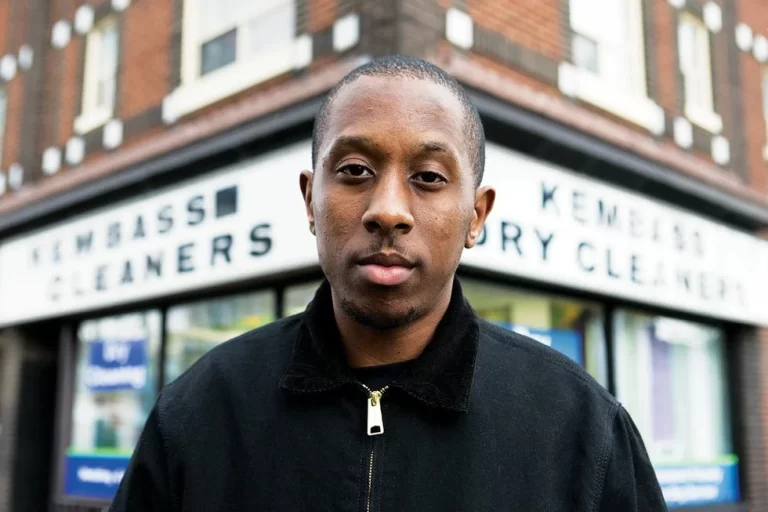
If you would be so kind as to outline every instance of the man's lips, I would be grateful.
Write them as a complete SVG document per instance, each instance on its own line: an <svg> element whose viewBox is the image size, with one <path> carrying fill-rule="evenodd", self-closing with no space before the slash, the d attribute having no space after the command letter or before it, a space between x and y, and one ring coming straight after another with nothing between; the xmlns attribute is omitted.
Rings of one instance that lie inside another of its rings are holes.
<svg viewBox="0 0 768 512"><path fill-rule="evenodd" d="M411 275L415 267L415 263L396 253L377 253L361 259L358 264L361 267L366 278L373 283L384 286L394 286L404 283Z"/></svg>

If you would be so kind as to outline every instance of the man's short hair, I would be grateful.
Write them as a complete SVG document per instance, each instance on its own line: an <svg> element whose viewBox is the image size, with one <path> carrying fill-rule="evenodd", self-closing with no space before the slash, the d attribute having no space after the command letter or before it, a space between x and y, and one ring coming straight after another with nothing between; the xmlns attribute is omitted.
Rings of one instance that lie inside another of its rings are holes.
<svg viewBox="0 0 768 512"><path fill-rule="evenodd" d="M475 185L479 186L483 178L485 159L485 135L483 125L477 110L471 102L466 90L449 74L433 64L418 58L396 55L377 58L353 70L334 86L325 99L315 120L312 137L312 164L314 169L317 163L319 148L322 139L328 127L331 107L335 99L342 90L362 76L404 78L426 80L447 88L459 101L464 112L465 131L470 162L475 176Z"/></svg>

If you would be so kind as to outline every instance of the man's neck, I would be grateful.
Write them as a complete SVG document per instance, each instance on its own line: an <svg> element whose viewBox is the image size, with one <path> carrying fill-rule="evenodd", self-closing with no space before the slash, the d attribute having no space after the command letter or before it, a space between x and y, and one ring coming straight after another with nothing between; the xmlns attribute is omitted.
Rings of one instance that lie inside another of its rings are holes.
<svg viewBox="0 0 768 512"><path fill-rule="evenodd" d="M353 368L383 365L412 360L417 358L431 341L440 322L448 309L452 293L452 280L441 294L440 300L430 311L414 322L398 328L381 331L361 324L354 320L339 307L334 306L334 314L342 341L347 355L348 364Z"/></svg>

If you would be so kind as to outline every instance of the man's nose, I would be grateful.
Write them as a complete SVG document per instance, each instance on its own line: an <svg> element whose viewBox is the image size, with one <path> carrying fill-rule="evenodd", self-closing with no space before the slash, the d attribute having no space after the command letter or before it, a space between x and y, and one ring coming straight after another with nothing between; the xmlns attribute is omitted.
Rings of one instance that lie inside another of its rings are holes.
<svg viewBox="0 0 768 512"><path fill-rule="evenodd" d="M406 234L414 228L414 219L411 212L410 195L408 184L400 176L388 176L378 182L372 191L371 198L368 208L362 219L367 230L372 233L379 230L382 234L389 235L396 231Z"/></svg>

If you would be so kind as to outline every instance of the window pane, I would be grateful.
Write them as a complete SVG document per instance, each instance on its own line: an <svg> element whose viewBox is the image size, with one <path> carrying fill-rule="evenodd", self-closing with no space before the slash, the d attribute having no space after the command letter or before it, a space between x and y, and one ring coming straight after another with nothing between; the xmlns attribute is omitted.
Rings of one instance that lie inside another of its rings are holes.
<svg viewBox="0 0 768 512"><path fill-rule="evenodd" d="M253 0L200 0L200 19L199 32L201 40L208 40L223 33L234 29L239 22L247 17L247 11Z"/></svg>
<svg viewBox="0 0 768 512"><path fill-rule="evenodd" d="M117 27L113 25L103 29L101 41L101 50L99 76L106 78L111 77L116 73L118 57L118 34Z"/></svg>
<svg viewBox="0 0 768 512"><path fill-rule="evenodd" d="M572 45L573 57L573 62L577 67L588 70L594 73L599 73L598 46L595 41L579 34L574 34Z"/></svg>
<svg viewBox="0 0 768 512"><path fill-rule="evenodd" d="M589 373L601 384L607 385L607 366L604 335L604 318L600 306L577 301L524 292L507 287L470 279L462 278L461 281L466 298L481 317L542 342L563 353L586 368Z"/></svg>
<svg viewBox="0 0 768 512"><path fill-rule="evenodd" d="M275 319L275 298L272 290L244 295L204 301L170 308L167 314L167 340L164 383L171 383L207 352L219 344L246 332L271 322Z"/></svg>
<svg viewBox="0 0 768 512"><path fill-rule="evenodd" d="M314 296L322 281L317 281L309 283L303 284L287 288L284 295L284 314L286 317L303 312L314 297Z"/></svg>
<svg viewBox="0 0 768 512"><path fill-rule="evenodd" d="M128 460L134 449L157 394L161 322L161 315L156 310L84 322L81 326L78 345L74 400L72 414L72 433L65 474L65 492L72 495L109 498L115 491ZM83 471L83 468L100 471L102 476L107 473L115 479L107 483L99 481L94 472Z"/></svg>
<svg viewBox="0 0 768 512"><path fill-rule="evenodd" d="M260 14L249 23L248 32L248 43L249 53L253 54L262 52L266 49L276 46L280 46L290 41L294 38L295 30L295 23L294 12L295 6L293 1L289 1Z"/></svg>
<svg viewBox="0 0 768 512"><path fill-rule="evenodd" d="M710 494L718 495L717 486L727 485L720 481L704 482L692 472L687 476L691 481L680 482L682 472L669 473L682 467L715 468L720 471L736 474L735 457L732 452L725 369L724 335L721 330L698 324L668 318L618 311L615 316L614 332L617 397L631 414L641 433L652 461L657 470L668 501L673 505L678 505L682 485L702 487L708 485L714 489ZM732 492L737 492L737 483L730 483Z"/></svg>
<svg viewBox="0 0 768 512"><path fill-rule="evenodd" d="M221 68L236 61L237 54L236 48L237 44L237 30L235 29L203 44L201 48L201 76Z"/></svg>
<svg viewBox="0 0 768 512"><path fill-rule="evenodd" d="M116 89L116 80L114 76L107 79L98 80L97 89L97 106L102 107L108 107L114 104Z"/></svg>

